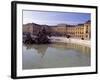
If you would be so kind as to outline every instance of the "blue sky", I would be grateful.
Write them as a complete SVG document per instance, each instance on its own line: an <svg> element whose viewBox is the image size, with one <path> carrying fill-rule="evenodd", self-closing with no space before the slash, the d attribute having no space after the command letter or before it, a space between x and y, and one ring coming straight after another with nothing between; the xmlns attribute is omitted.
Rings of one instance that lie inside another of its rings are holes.
<svg viewBox="0 0 100 80"><path fill-rule="evenodd" d="M47 24L45 25L50 25L65 24L73 24L71 25L75 24L78 24L86 22L87 20L91 20L91 15L88 13L80 13L66 12L55 12L41 11L32 11L24 10L23 13L23 24L32 23L32 22L35 23L44 25Z"/></svg>

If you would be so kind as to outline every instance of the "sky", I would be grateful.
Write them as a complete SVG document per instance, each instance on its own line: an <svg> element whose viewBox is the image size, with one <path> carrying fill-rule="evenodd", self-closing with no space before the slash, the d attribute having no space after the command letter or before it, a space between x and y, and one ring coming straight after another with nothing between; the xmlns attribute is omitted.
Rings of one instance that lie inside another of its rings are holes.
<svg viewBox="0 0 100 80"><path fill-rule="evenodd" d="M91 19L91 17L90 13L80 13L66 12L58 12L44 11L34 11L24 10L23 13L23 24L31 23L35 23L43 25L50 25L65 24L76 25L77 24L84 23L89 20Z"/></svg>

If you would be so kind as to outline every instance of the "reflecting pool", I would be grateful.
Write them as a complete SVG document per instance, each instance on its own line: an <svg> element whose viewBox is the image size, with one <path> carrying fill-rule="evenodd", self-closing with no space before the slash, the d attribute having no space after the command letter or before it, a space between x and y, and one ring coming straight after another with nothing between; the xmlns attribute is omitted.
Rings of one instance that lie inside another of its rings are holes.
<svg viewBox="0 0 100 80"><path fill-rule="evenodd" d="M22 63L23 69L34 69L49 68L54 68L69 67L74 67L89 66L91 65L91 51L90 47L88 47L81 45L69 43L54 43L50 44L42 44L24 45L23 43L23 48L22 52L23 50L22 57Z"/></svg>

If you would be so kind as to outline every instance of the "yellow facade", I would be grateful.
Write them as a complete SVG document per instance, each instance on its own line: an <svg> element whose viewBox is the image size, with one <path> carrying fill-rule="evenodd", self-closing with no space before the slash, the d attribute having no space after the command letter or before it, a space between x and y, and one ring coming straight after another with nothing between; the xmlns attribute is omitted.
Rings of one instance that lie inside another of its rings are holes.
<svg viewBox="0 0 100 80"><path fill-rule="evenodd" d="M61 25L58 27L53 28L54 32L63 33L61 34L66 34L67 37L68 35L73 38L86 39L90 39L91 37L91 28L90 21L87 21L87 22L83 24L73 25L69 25L63 26L65 25L61 26Z"/></svg>
<svg viewBox="0 0 100 80"><path fill-rule="evenodd" d="M83 39L90 39L91 37L91 26L89 21L83 24L79 24L71 27L70 25L70 27L66 27L66 35L70 35L70 37L78 38Z"/></svg>

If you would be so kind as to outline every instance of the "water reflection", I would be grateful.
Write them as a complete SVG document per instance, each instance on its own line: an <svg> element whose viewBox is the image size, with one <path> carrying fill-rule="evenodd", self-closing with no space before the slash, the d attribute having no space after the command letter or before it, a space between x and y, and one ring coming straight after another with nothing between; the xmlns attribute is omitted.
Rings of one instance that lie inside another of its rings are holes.
<svg viewBox="0 0 100 80"><path fill-rule="evenodd" d="M40 45L33 44L35 45L23 45L26 46L27 50L34 49L38 52L37 53L41 55L42 58L44 56L47 49L49 45L45 44L47 45L44 44Z"/></svg>
<svg viewBox="0 0 100 80"><path fill-rule="evenodd" d="M82 53L86 53L87 54L91 52L89 51L91 51L89 47L77 44L71 43L56 43L51 46L57 48L61 49L63 49L67 50L65 49L72 50L72 49L78 51Z"/></svg>
<svg viewBox="0 0 100 80"><path fill-rule="evenodd" d="M90 52L91 54L90 50L91 51L89 47L84 46L75 44L67 43L54 43L52 44L45 44L35 45L37 44L31 45L24 45L23 43L23 69L28 69L43 68L49 68L64 67L68 67L83 66L90 66Z"/></svg>

